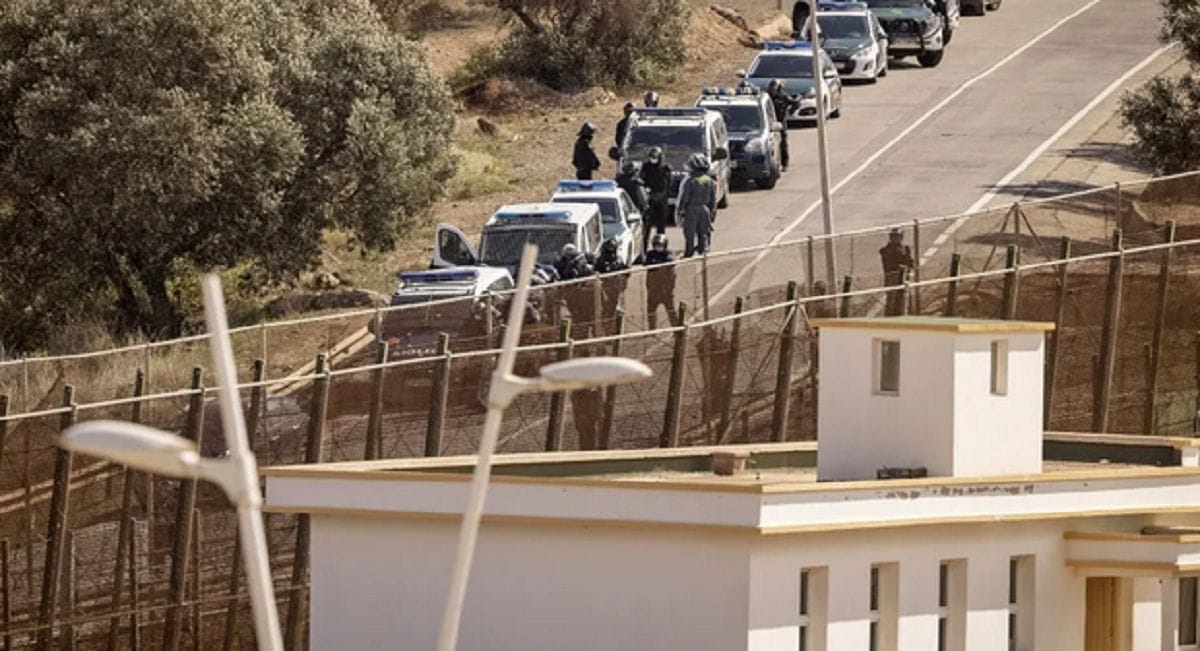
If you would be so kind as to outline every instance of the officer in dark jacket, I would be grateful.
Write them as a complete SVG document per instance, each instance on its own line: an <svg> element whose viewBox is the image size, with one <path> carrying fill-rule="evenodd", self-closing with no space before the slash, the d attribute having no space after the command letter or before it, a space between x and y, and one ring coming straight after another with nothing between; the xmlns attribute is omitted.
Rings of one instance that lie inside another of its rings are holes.
<svg viewBox="0 0 1200 651"><path fill-rule="evenodd" d="M648 268L646 273L647 321L647 329L656 330L658 307L665 307L669 318L674 313L676 274L675 265L671 264L675 261L673 253L669 250L667 237L662 234L655 234L652 240L652 248L645 254L644 263Z"/></svg>
<svg viewBox="0 0 1200 651"><path fill-rule="evenodd" d="M904 245L903 230L895 228L890 231L888 243L879 250L884 274L884 282L886 286L899 286L904 284L907 278L907 272L916 266L910 246ZM894 290L889 293L887 303L887 315L898 315L902 313L903 307L904 294L902 290Z"/></svg>
<svg viewBox="0 0 1200 651"><path fill-rule="evenodd" d="M627 275L620 275L608 276L602 279L602 320L606 325L612 323L621 299L625 291L628 279ZM595 271L599 274L615 274L628 269L629 265L622 261L619 254L619 246L617 240L610 238L602 244L600 255L596 258Z"/></svg>
<svg viewBox="0 0 1200 651"><path fill-rule="evenodd" d="M635 107L633 103L626 103L623 110L623 118L617 124L615 132L615 146L619 149L623 148L625 137L628 131L629 121Z"/></svg>
<svg viewBox="0 0 1200 651"><path fill-rule="evenodd" d="M768 84L768 95L772 102L774 108L776 120L782 123L783 129L780 135L781 171L786 171L790 162L787 125L788 121L788 116L800 106L799 98L787 94L781 81L772 79Z"/></svg>
<svg viewBox="0 0 1200 651"><path fill-rule="evenodd" d="M616 179L618 186L626 192L637 209L639 213L646 214L648 207L648 199L645 185L640 175L639 165L635 161L625 160Z"/></svg>
<svg viewBox="0 0 1200 651"><path fill-rule="evenodd" d="M665 234L670 216L669 203L672 179L672 168L664 161L662 149L658 147L651 147L646 161L641 166L641 178L648 192L648 210L644 213L646 221L643 232L643 250L647 250L651 227L659 234Z"/></svg>
<svg viewBox="0 0 1200 651"><path fill-rule="evenodd" d="M594 172L601 168L601 162L593 149L592 142L595 132L595 126L589 122L584 124L579 131L574 147L573 160L573 165L576 171L576 178L580 180L592 180Z"/></svg>
<svg viewBox="0 0 1200 651"><path fill-rule="evenodd" d="M592 275L594 271L586 256L573 244L568 243L562 247L559 259L555 261L554 266L560 280L565 281L586 277Z"/></svg>

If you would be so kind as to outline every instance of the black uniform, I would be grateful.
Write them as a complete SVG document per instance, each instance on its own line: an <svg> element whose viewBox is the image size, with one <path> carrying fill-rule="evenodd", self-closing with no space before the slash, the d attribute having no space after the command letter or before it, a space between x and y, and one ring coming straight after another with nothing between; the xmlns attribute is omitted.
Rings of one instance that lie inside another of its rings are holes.
<svg viewBox="0 0 1200 651"><path fill-rule="evenodd" d="M659 306L665 307L670 321L675 309L675 298L676 270L674 265L667 265L675 260L673 253L669 251L649 250L645 255L645 265L649 268L646 274L647 291L646 289L647 303L646 317L648 330L656 329Z"/></svg>
<svg viewBox="0 0 1200 651"><path fill-rule="evenodd" d="M615 133L615 145L618 149L623 148L626 134L627 134L629 121L629 116L625 116L617 123Z"/></svg>
<svg viewBox="0 0 1200 651"><path fill-rule="evenodd" d="M780 144L781 164L785 168L789 166L790 160L787 123L789 115L799 107L800 103L798 98L788 95L781 89L769 95L774 107L776 120L782 123L783 127Z"/></svg>
<svg viewBox="0 0 1200 651"><path fill-rule="evenodd" d="M575 143L573 157L573 165L576 171L576 178L579 180L591 180L595 171L601 168L601 162L594 151L592 145L592 138L580 136Z"/></svg>
<svg viewBox="0 0 1200 651"><path fill-rule="evenodd" d="M891 241L879 250L884 273L885 286L897 286L905 284L907 271L916 266L910 247L895 241ZM904 290L891 290L888 296L886 310L888 315L895 316L903 313L904 303Z"/></svg>
<svg viewBox="0 0 1200 651"><path fill-rule="evenodd" d="M643 251L648 249L647 243L650 235L650 226L659 234L665 233L670 217L669 203L672 177L672 168L663 160L657 164L646 162L642 164L641 178L648 192L648 209L645 214L646 222L643 234Z"/></svg>
<svg viewBox="0 0 1200 651"><path fill-rule="evenodd" d="M648 209L648 199L645 185L642 179L636 171L629 173L622 171L616 178L617 185L626 192L637 209L640 213L645 214Z"/></svg>

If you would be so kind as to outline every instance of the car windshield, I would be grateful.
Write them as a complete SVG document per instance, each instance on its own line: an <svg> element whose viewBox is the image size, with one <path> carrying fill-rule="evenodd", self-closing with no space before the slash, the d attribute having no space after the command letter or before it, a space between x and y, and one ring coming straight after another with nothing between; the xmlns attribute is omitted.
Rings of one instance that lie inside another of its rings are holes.
<svg viewBox="0 0 1200 651"><path fill-rule="evenodd" d="M823 15L818 17L821 34L828 38L841 39L860 39L867 38L869 34L868 20L865 16L853 15Z"/></svg>
<svg viewBox="0 0 1200 651"><path fill-rule="evenodd" d="M538 228L512 228L485 230L481 244L481 255L484 265L495 266L516 267L519 263L525 243L537 244L539 250L538 261L544 264L551 264L557 259L562 248L569 243L574 243L574 228L558 228L540 227Z"/></svg>
<svg viewBox="0 0 1200 651"><path fill-rule="evenodd" d="M751 78L812 78L812 63L810 55L785 54L778 55L763 55L759 56L749 74Z"/></svg>
<svg viewBox="0 0 1200 651"><path fill-rule="evenodd" d="M763 130L763 113L761 107L754 105L715 105L705 107L711 110L718 110L723 116L729 132L757 132Z"/></svg>
<svg viewBox="0 0 1200 651"><path fill-rule="evenodd" d="M666 162L675 170L682 169L692 154L706 151L704 131L700 125L694 126L638 126L631 130L625 154L631 159L638 162L646 160L650 147L661 147Z"/></svg>
<svg viewBox="0 0 1200 651"><path fill-rule="evenodd" d="M553 200L554 203L587 204L593 204L599 207L602 217L603 222L606 226L609 224L619 224L621 219L617 199L587 199L576 196L573 197L560 197Z"/></svg>
<svg viewBox="0 0 1200 651"><path fill-rule="evenodd" d="M869 7L874 8L918 8L926 6L926 0L865 0Z"/></svg>

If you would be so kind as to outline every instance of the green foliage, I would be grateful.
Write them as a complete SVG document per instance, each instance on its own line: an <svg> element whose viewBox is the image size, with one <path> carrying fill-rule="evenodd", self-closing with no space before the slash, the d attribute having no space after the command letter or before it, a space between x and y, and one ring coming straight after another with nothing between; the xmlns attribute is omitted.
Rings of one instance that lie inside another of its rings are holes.
<svg viewBox="0 0 1200 651"><path fill-rule="evenodd" d="M366 0L9 0L0 7L0 339L19 350L42 345L53 327L101 318L117 333L174 334L185 326L180 287L190 287L196 269L240 268L259 282L289 281L318 262L323 231L334 228L347 230L362 250L388 250L402 231L420 222L455 169L449 146L454 117L448 93L415 45L392 35Z"/></svg>
<svg viewBox="0 0 1200 651"><path fill-rule="evenodd" d="M496 7L509 11L519 24L498 50L496 66L508 74L536 79L556 90L570 90L604 84L623 85L649 82L670 76L684 63L686 53L685 38L690 8L687 0L490 0Z"/></svg>
<svg viewBox="0 0 1200 651"><path fill-rule="evenodd" d="M1121 112L1126 127L1132 129L1135 136L1133 151L1138 158L1161 173L1172 174L1200 168L1200 81L1190 73L1178 79L1159 76L1152 79L1135 92L1123 96Z"/></svg>
<svg viewBox="0 0 1200 651"><path fill-rule="evenodd" d="M1135 91L1126 94L1122 100L1121 112L1124 124L1136 135L1132 150L1137 158L1161 173L1177 173L1200 168L1200 80L1190 73L1180 78L1157 76ZM1187 60L1192 66L1200 65L1200 0L1160 0L1163 10L1162 41L1179 43Z"/></svg>

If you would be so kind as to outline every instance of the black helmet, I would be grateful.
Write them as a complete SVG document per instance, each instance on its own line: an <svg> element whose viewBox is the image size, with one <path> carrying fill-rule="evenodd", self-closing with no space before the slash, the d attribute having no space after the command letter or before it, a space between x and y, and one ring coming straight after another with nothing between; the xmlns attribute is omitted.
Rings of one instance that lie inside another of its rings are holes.
<svg viewBox="0 0 1200 651"><path fill-rule="evenodd" d="M639 167L638 163L631 159L625 159L621 165L620 172L627 174L632 174L637 172Z"/></svg>
<svg viewBox="0 0 1200 651"><path fill-rule="evenodd" d="M588 123L583 124L578 132L578 136L586 138L590 138L595 134L596 130L595 125L590 122L586 122Z"/></svg>
<svg viewBox="0 0 1200 651"><path fill-rule="evenodd" d="M611 238L604 241L601 247L601 253L609 255L616 255L618 251L618 244L616 239Z"/></svg>
<svg viewBox="0 0 1200 651"><path fill-rule="evenodd" d="M650 162L657 163L662 160L663 152L662 148L658 146L652 146L648 151L647 158Z"/></svg>
<svg viewBox="0 0 1200 651"><path fill-rule="evenodd" d="M899 228L892 228L889 232L889 240L897 242L903 241L903 231Z"/></svg>
<svg viewBox="0 0 1200 651"><path fill-rule="evenodd" d="M624 116L629 116L635 109L635 105L631 102L629 102L624 105L623 110Z"/></svg>
<svg viewBox="0 0 1200 651"><path fill-rule="evenodd" d="M647 90L643 96L645 107L652 108L659 106L660 96L655 90Z"/></svg>
<svg viewBox="0 0 1200 651"><path fill-rule="evenodd" d="M688 169L693 172L707 172L710 168L710 164L707 156L701 153L696 153L691 156L687 163Z"/></svg>
<svg viewBox="0 0 1200 651"><path fill-rule="evenodd" d="M782 82L777 79L772 79L768 82L767 89L769 93L773 93L777 91L782 89Z"/></svg>

